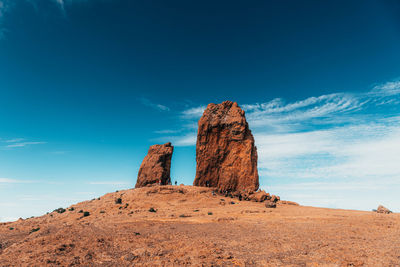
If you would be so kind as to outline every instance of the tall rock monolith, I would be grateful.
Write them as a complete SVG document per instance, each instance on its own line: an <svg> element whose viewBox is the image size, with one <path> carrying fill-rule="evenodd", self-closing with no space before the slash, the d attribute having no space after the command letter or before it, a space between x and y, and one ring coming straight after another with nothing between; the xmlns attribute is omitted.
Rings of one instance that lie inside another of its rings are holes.
<svg viewBox="0 0 400 267"><path fill-rule="evenodd" d="M236 102L226 101L220 104L209 104L203 114L198 123L198 131L196 149L196 176L193 185L200 186L217 187L220 192L228 191L229 192L256 191L259 186L259 178L257 168L257 150L255 146L254 139L245 117L245 112L240 108Z"/></svg>
<svg viewBox="0 0 400 267"><path fill-rule="evenodd" d="M154 145L150 147L148 153L145 157L140 167L135 188L147 186L149 184L159 184L164 185L169 184L171 180L170 176L170 172L171 160L173 152L173 147L170 142L162 145Z"/></svg>

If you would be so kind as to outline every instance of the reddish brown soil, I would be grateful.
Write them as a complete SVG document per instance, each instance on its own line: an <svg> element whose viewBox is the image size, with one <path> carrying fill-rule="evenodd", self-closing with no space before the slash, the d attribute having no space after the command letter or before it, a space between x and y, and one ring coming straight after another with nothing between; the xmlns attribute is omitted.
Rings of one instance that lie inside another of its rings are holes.
<svg viewBox="0 0 400 267"><path fill-rule="evenodd" d="M0 224L0 266L78 266L183 266L187 265L200 266L400 266L400 214L379 214L371 212L327 209L279 204L276 209L266 209L263 203L240 201L211 194L211 189L188 186L155 186L117 192L108 194L97 200L83 202L72 206L75 210L62 213L53 212L40 217ZM84 217L80 210L90 212L90 216ZM122 198L122 204L114 203L117 198ZM149 208L155 208L157 212L149 212ZM39 228L35 233L30 231Z"/></svg>

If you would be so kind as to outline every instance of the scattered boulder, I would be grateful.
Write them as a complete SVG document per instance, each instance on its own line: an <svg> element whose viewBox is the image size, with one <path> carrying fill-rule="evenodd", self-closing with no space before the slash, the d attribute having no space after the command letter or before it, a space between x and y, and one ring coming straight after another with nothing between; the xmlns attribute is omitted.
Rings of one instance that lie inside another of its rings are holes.
<svg viewBox="0 0 400 267"><path fill-rule="evenodd" d="M65 212L66 210L63 208L59 208L53 211L59 213L60 213L60 214Z"/></svg>
<svg viewBox="0 0 400 267"><path fill-rule="evenodd" d="M377 213L388 214L392 213L392 211L391 211L385 207L381 205L379 205L376 211Z"/></svg>
<svg viewBox="0 0 400 267"><path fill-rule="evenodd" d="M144 159L140 167L137 180L135 187L136 188L158 183L162 185L166 185L171 182L170 173L171 160L173 151L173 147L170 142L162 145L154 145L150 147L148 153Z"/></svg>
<svg viewBox="0 0 400 267"><path fill-rule="evenodd" d="M198 123L198 130L196 150L196 176L194 181L194 185L199 186L215 187L221 192L231 192L247 190L256 191L259 186L259 178L257 168L257 150L254 143L254 139L245 117L245 112L240 108L236 102L226 101L220 104L209 104L203 114Z"/></svg>
<svg viewBox="0 0 400 267"><path fill-rule="evenodd" d="M269 193L267 193L263 190L261 190L249 195L247 198L248 200L256 202L264 202L266 200L271 198Z"/></svg>
<svg viewBox="0 0 400 267"><path fill-rule="evenodd" d="M276 202L280 201L280 197L278 196L272 195L270 199L271 201L276 203Z"/></svg>
<svg viewBox="0 0 400 267"><path fill-rule="evenodd" d="M270 201L272 200L269 200L265 201L265 207L268 208L276 208L276 202Z"/></svg>
<svg viewBox="0 0 400 267"><path fill-rule="evenodd" d="M300 206L297 202L282 200L281 201L280 199L279 204L283 205L287 205Z"/></svg>
<svg viewBox="0 0 400 267"><path fill-rule="evenodd" d="M152 207L150 207L149 210L149 212L157 212L157 210Z"/></svg>

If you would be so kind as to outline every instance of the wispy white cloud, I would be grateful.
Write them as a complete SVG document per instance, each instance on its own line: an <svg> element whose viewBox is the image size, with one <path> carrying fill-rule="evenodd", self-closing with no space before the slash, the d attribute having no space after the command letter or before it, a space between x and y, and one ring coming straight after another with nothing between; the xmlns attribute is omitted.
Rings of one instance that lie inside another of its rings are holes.
<svg viewBox="0 0 400 267"><path fill-rule="evenodd" d="M156 138L150 140L159 143L171 142L173 144L172 145L180 147L192 146L196 144L196 140L197 134L193 132L189 132L182 135L166 135Z"/></svg>
<svg viewBox="0 0 400 267"><path fill-rule="evenodd" d="M201 117L206 107L207 106L201 106L197 107L193 107L185 110L181 113L181 117L184 119L196 119Z"/></svg>
<svg viewBox="0 0 400 267"><path fill-rule="evenodd" d="M204 112L205 106L197 106L199 107L194 107L186 109L179 113L178 117L180 121L180 130L161 130L155 131L156 134L160 134L162 136L155 138L153 138L152 141L159 142L171 142L175 146L192 146L196 144L197 130L197 121L201 116Z"/></svg>
<svg viewBox="0 0 400 267"><path fill-rule="evenodd" d="M321 130L317 130L298 133L277 134L259 133L255 134L256 143L258 148L260 173L264 176L269 178L314 179L328 179L341 178L362 179L366 177L376 177L380 176L391 177L400 177L400 170L397 163L400 158L400 134L400 119L396 117L368 124L350 125Z"/></svg>
<svg viewBox="0 0 400 267"><path fill-rule="evenodd" d="M9 11L10 7L10 3L9 0L0 0L0 40L4 38L7 30L4 26L4 18L5 14Z"/></svg>
<svg viewBox="0 0 400 267"><path fill-rule="evenodd" d="M379 85L375 86L371 92L369 93L383 96L391 96L396 95L400 93L400 81L392 81Z"/></svg>
<svg viewBox="0 0 400 267"><path fill-rule="evenodd" d="M0 3L0 16L1 18L4 14L7 7L5 1L1 0Z"/></svg>
<svg viewBox="0 0 400 267"><path fill-rule="evenodd" d="M0 183L19 183L19 181L14 179L6 178L0 178Z"/></svg>
<svg viewBox="0 0 400 267"><path fill-rule="evenodd" d="M6 143L12 143L21 142L25 140L24 138L14 138L16 139L11 139L3 141Z"/></svg>
<svg viewBox="0 0 400 267"><path fill-rule="evenodd" d="M4 25L4 18L14 7L15 6L19 4L19 2L18 1L8 0L0 0L0 40L5 38L5 34L7 33L7 30ZM51 3L53 3L58 6L63 15L66 15L66 5L70 5L76 3L88 1L90 0L46 0L46 2ZM40 1L34 0L24 0L24 2L31 4L35 9L36 10L40 10Z"/></svg>
<svg viewBox="0 0 400 267"><path fill-rule="evenodd" d="M46 142L18 142L16 143L11 144L7 145L6 144L6 148L13 148L24 147L32 145L46 144Z"/></svg>
<svg viewBox="0 0 400 267"><path fill-rule="evenodd" d="M383 105L394 105L398 104L400 100L399 96L400 92L400 81L391 81L374 87L373 89L364 93L340 93L324 95L316 97L312 97L291 103L286 103L281 99L275 99L265 103L247 104L241 105L246 112L246 115L249 122L253 127L263 126L267 126L271 128L282 129L287 130L287 125L294 126L305 121L321 124L330 123L333 119L338 120L349 119L349 117L343 117L348 114L353 115L358 111L364 111L368 109Z"/></svg>
<svg viewBox="0 0 400 267"><path fill-rule="evenodd" d="M0 178L0 184L9 184L26 183L32 183L35 181L29 180L24 180L8 178Z"/></svg>
<svg viewBox="0 0 400 267"><path fill-rule="evenodd" d="M247 105L242 105L245 111L249 122L253 127L267 126L271 128L287 130L283 126L299 124L303 121L314 120L320 124L324 123L328 118L328 120L334 116L340 116L360 110L370 101L356 95L343 93L341 94L334 94L324 95L317 97L311 97L304 100L286 104L282 99L275 99L267 103Z"/></svg>
<svg viewBox="0 0 400 267"><path fill-rule="evenodd" d="M62 6L64 5L64 0L55 0L56 2Z"/></svg>
<svg viewBox="0 0 400 267"><path fill-rule="evenodd" d="M196 140L197 136L195 133L190 133L183 136L184 137L175 138L175 140L173 140L173 143L177 146L191 146L195 144L196 144Z"/></svg>
<svg viewBox="0 0 400 267"><path fill-rule="evenodd" d="M170 108L164 105L159 104L151 102L149 99L142 97L138 100L144 105L160 111L170 111Z"/></svg>
<svg viewBox="0 0 400 267"><path fill-rule="evenodd" d="M4 143L4 147L7 148L20 148L29 146L34 145L46 144L48 142L36 141L28 141L24 138L14 138L10 139L0 139L0 142Z"/></svg>
<svg viewBox="0 0 400 267"><path fill-rule="evenodd" d="M75 3L89 1L87 0L48 0L51 1L56 2L60 7L60 8L64 9L66 4L71 4Z"/></svg>
<svg viewBox="0 0 400 267"><path fill-rule="evenodd" d="M175 134L180 132L180 130L156 130L158 131L154 131L154 133L159 134Z"/></svg>

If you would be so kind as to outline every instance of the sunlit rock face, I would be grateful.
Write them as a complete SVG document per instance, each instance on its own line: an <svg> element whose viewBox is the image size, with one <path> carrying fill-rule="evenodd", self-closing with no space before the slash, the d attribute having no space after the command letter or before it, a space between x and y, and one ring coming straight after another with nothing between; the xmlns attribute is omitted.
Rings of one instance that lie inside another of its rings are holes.
<svg viewBox="0 0 400 267"><path fill-rule="evenodd" d="M146 186L150 184L158 184L165 185L170 183L170 172L171 160L173 152L173 147L170 142L162 145L154 145L150 147L148 153L144 159L140 167L138 175L137 182L135 188L142 187Z"/></svg>
<svg viewBox="0 0 400 267"><path fill-rule="evenodd" d="M245 117L245 112L240 108L236 102L226 101L220 104L209 104L203 114L198 123L198 130L196 150L196 176L193 185L202 186L217 187L220 192L226 191L230 192L237 191L254 191L258 189L259 185L259 180L257 168L257 150L254 143L254 139Z"/></svg>

